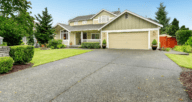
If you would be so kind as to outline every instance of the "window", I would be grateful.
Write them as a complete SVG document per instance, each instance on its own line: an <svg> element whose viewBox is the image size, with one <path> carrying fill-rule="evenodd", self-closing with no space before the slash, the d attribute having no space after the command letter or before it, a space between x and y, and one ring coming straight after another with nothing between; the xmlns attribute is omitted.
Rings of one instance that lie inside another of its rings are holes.
<svg viewBox="0 0 192 102"><path fill-rule="evenodd" d="M61 34L61 39L66 40L68 40L68 32L66 31L62 31Z"/></svg>
<svg viewBox="0 0 192 102"><path fill-rule="evenodd" d="M74 22L74 25L78 25L78 22Z"/></svg>
<svg viewBox="0 0 192 102"><path fill-rule="evenodd" d="M109 21L109 16L103 16L99 17L99 23L105 23Z"/></svg>
<svg viewBox="0 0 192 102"><path fill-rule="evenodd" d="M125 16L126 20L128 17L128 13L126 13Z"/></svg>
<svg viewBox="0 0 192 102"><path fill-rule="evenodd" d="M92 39L99 39L99 34L92 34Z"/></svg>
<svg viewBox="0 0 192 102"><path fill-rule="evenodd" d="M87 24L87 21L82 21L82 24Z"/></svg>

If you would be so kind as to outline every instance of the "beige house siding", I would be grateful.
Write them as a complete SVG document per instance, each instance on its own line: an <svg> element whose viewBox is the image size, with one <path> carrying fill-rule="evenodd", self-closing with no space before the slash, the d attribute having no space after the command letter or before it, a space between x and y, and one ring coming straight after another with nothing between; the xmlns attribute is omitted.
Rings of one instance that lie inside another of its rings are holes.
<svg viewBox="0 0 192 102"><path fill-rule="evenodd" d="M72 41L72 45L76 45L75 42L75 34L77 33L72 33L71 31L70 36L70 40L69 45Z"/></svg>
<svg viewBox="0 0 192 102"><path fill-rule="evenodd" d="M55 33L56 34L54 38L55 39L60 39L60 30L66 30L62 28L63 27L58 26L54 28L56 29Z"/></svg>
<svg viewBox="0 0 192 102"><path fill-rule="evenodd" d="M128 18L126 20L125 15L124 13L123 15L122 15L118 18L112 22L110 22L112 23L103 28L103 32L105 30L118 30L133 29L137 29L152 28L157 28L158 26L142 19L131 14L128 14Z"/></svg>
<svg viewBox="0 0 192 102"><path fill-rule="evenodd" d="M115 16L105 11L102 11L102 12L98 14L98 15L93 18L93 24L103 24L105 23L100 23L98 22L98 18L105 15L110 17L111 18L113 17L114 19ZM112 20L112 19L108 19L111 20Z"/></svg>
<svg viewBox="0 0 192 102"><path fill-rule="evenodd" d="M83 21L78 21L78 25L74 25L74 22L72 22L71 21L70 26L74 26L83 25L93 24L93 20L87 20L87 24L82 24Z"/></svg>
<svg viewBox="0 0 192 102"><path fill-rule="evenodd" d="M109 33L109 48L113 48L126 49L148 49L148 32L129 32L127 33Z"/></svg>
<svg viewBox="0 0 192 102"><path fill-rule="evenodd" d="M107 33L106 32L102 32L101 42L103 42L104 38L105 39L107 43Z"/></svg>
<svg viewBox="0 0 192 102"><path fill-rule="evenodd" d="M158 47L159 46L158 37L158 30L152 30L154 31L150 31L150 47L152 46L152 42L155 38L157 42Z"/></svg>

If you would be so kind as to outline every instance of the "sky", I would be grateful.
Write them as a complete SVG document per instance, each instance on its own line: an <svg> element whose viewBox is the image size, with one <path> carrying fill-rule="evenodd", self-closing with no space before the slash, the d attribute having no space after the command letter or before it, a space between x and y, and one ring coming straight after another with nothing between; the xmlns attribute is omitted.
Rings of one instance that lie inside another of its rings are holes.
<svg viewBox="0 0 192 102"><path fill-rule="evenodd" d="M68 24L68 20L76 17L77 16L93 14L97 13L103 9L110 11L117 11L119 7L122 13L124 10L128 10L144 17L155 19L155 12L157 12L157 7L159 7L160 3L163 2L166 7L166 11L169 12L167 16L171 18L170 23L172 22L174 18L178 18L176 19L179 20L179 26L185 25L185 26L190 28L192 31L192 8L191 3L192 5L192 0L29 0L27 1L31 1L32 5L30 6L33 8L28 10L32 12L31 16L38 15L36 14L41 14L42 16L42 10L43 12L47 6L48 10L48 13L52 15L53 19L53 26L57 24L58 23L63 23Z"/></svg>

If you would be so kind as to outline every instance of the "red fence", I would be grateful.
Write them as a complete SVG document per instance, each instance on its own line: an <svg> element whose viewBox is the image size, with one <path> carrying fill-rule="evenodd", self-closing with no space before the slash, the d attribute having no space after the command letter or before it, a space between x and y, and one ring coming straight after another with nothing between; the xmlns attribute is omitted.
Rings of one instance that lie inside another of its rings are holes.
<svg viewBox="0 0 192 102"><path fill-rule="evenodd" d="M177 45L177 41L175 37L174 37L160 36L160 39L161 49L162 47L167 48L167 47L171 48L175 47Z"/></svg>

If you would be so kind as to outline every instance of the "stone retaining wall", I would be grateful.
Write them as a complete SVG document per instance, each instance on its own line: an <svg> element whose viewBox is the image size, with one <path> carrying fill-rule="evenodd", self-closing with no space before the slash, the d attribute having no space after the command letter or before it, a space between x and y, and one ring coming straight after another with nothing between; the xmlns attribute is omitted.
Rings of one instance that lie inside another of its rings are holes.
<svg viewBox="0 0 192 102"><path fill-rule="evenodd" d="M8 46L0 46L0 57L9 56L10 47Z"/></svg>

